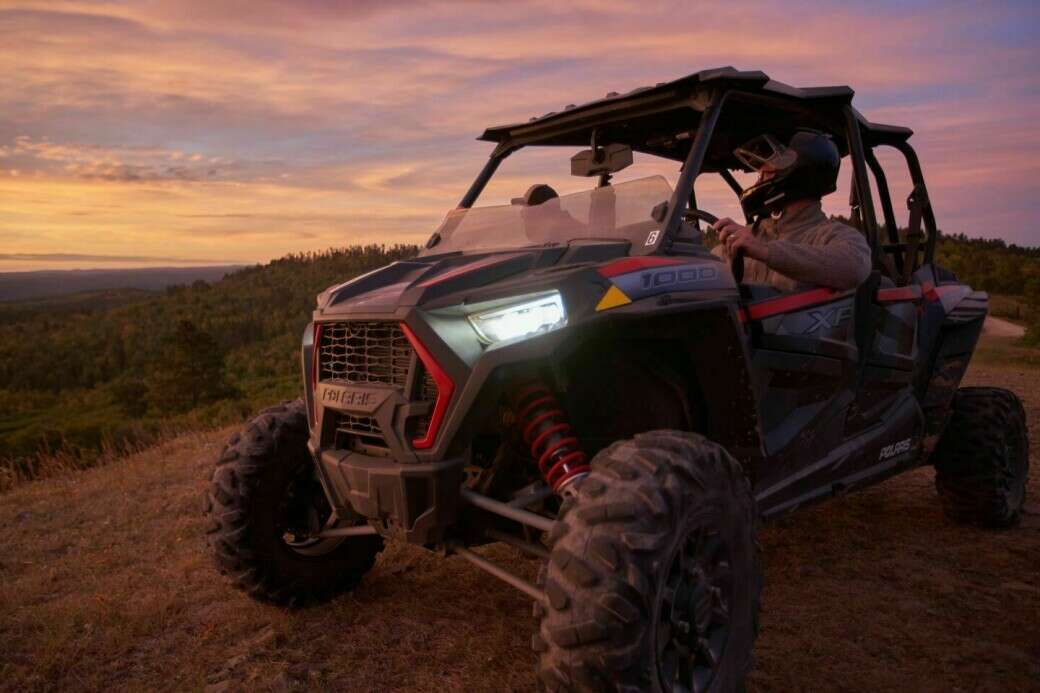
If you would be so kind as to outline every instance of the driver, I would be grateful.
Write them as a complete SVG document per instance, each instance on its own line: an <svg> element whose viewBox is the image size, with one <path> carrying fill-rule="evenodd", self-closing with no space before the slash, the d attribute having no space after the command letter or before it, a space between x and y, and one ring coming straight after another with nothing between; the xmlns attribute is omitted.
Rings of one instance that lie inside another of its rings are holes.
<svg viewBox="0 0 1040 693"><path fill-rule="evenodd" d="M721 241L712 252L728 261L738 249L744 249L744 282L770 285L784 292L819 286L842 290L853 289L868 278L871 268L871 251L862 234L854 228L829 219L822 210L821 197L835 191L841 157L833 141L821 132L803 130L796 133L785 147L769 135L762 135L733 151L738 160L759 174L758 181L741 193L740 202L746 217L757 219L753 225L743 225L729 218L721 218L712 226Z"/></svg>

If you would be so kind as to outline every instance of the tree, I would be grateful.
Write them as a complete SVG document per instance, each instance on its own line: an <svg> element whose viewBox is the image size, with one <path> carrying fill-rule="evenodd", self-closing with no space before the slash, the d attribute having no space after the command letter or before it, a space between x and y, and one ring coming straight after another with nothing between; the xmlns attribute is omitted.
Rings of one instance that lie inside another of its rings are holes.
<svg viewBox="0 0 1040 693"><path fill-rule="evenodd" d="M110 391L113 401L118 405L125 416L136 419L143 417L147 411L148 405L147 396L150 390L142 380L134 378L123 378L111 384Z"/></svg>
<svg viewBox="0 0 1040 693"><path fill-rule="evenodd" d="M149 388L152 400L162 408L177 411L191 410L201 404L217 400L231 394L233 390L227 382L225 371L224 356L215 339L208 333L200 329L190 320L180 320L173 332L164 339L161 351L162 359L156 364L151 376Z"/></svg>

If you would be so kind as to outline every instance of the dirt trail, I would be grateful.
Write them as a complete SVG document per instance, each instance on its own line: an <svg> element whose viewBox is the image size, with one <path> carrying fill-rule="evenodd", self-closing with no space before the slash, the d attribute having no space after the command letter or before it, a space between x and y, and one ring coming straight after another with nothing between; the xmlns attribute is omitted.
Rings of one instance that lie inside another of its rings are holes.
<svg viewBox="0 0 1040 693"><path fill-rule="evenodd" d="M356 592L319 607L294 612L260 605L228 587L212 568L202 543L201 492L226 430L185 438L107 467L69 477L28 485L0 498L0 688L7 690L220 690L465 691L534 691L529 641L533 625L529 604L520 594L454 558L447 560L408 546L390 546ZM943 518L934 494L931 469L922 469L868 490L803 512L763 530L767 586L752 690L1025 691L1040 688L1040 473L1034 471L1028 513L1021 529L999 533L953 527ZM1006 365L972 368L968 381L1010 387L1025 399L1033 439L1040 446L1040 371ZM537 566L504 546L482 549L530 576Z"/></svg>
<svg viewBox="0 0 1040 693"><path fill-rule="evenodd" d="M985 318L983 329L983 333L992 337L1005 338L1022 338L1025 334L1025 327L997 317L989 316Z"/></svg>

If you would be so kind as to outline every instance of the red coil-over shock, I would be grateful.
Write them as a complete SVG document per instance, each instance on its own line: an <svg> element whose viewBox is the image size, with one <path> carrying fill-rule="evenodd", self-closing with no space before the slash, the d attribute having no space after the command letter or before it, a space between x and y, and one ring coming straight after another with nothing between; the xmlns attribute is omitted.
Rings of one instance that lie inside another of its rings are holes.
<svg viewBox="0 0 1040 693"><path fill-rule="evenodd" d="M522 438L529 447L532 455L537 461L539 469L545 481L555 493L560 493L569 485L587 475L590 470L586 455L581 449L562 408L552 391L542 383L535 382L522 386L513 398L513 407L522 432Z"/></svg>

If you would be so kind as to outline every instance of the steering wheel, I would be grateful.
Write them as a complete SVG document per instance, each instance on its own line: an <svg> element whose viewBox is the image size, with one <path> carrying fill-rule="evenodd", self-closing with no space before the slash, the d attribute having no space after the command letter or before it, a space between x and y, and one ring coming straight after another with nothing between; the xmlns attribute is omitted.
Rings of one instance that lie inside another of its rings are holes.
<svg viewBox="0 0 1040 693"><path fill-rule="evenodd" d="M745 254L743 249L738 249L731 260L731 272L738 286L742 283L744 271L744 258ZM710 225L714 225L718 220L716 216L708 212L702 210L690 208L684 214L684 218L689 220L698 219L705 222Z"/></svg>

